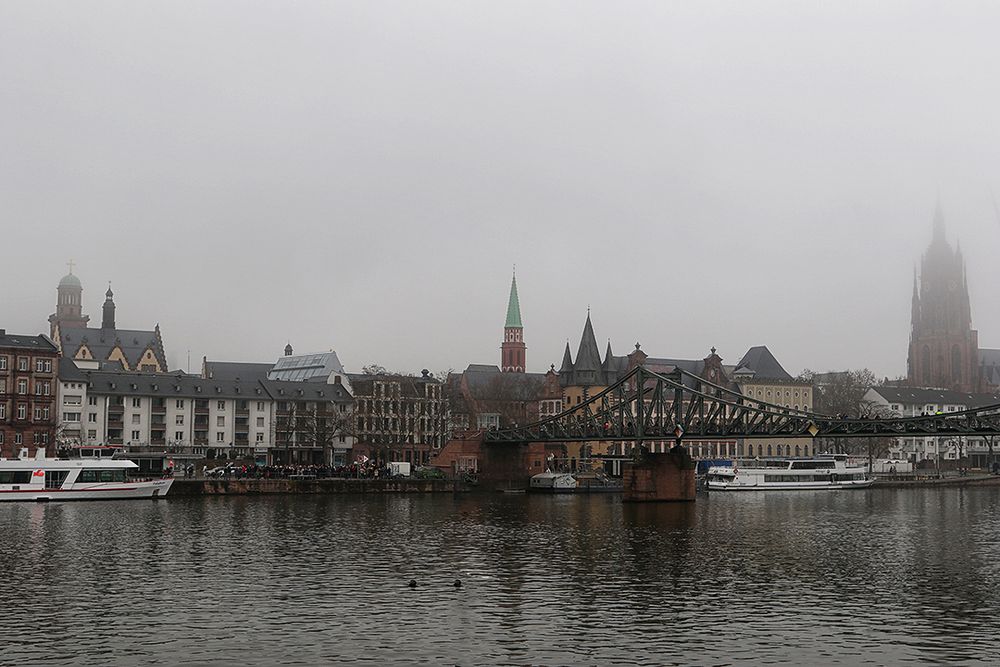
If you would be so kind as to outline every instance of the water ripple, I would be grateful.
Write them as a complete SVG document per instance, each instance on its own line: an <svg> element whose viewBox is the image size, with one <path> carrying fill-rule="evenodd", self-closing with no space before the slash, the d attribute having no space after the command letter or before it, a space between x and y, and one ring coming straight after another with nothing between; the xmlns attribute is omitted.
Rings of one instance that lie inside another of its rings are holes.
<svg viewBox="0 0 1000 667"><path fill-rule="evenodd" d="M176 498L165 502L0 504L0 570L7 575L0 599L6 613L1 632L3 663L59 665L151 664L176 665L454 664L459 665L651 665L997 663L992 619L1000 613L1000 490L933 489L916 491L873 490L848 493L715 495L691 505L623 505L617 497L453 496Z"/></svg>

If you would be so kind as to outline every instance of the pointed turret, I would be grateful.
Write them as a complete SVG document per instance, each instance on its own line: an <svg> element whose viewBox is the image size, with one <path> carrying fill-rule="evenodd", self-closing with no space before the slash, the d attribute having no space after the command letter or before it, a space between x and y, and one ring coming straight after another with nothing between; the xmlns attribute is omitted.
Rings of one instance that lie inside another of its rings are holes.
<svg viewBox="0 0 1000 667"><path fill-rule="evenodd" d="M567 341L564 353L561 367L559 371L560 375L565 374L570 374L573 370L573 365L569 341Z"/></svg>
<svg viewBox="0 0 1000 667"><path fill-rule="evenodd" d="M503 342L501 348L501 372L516 372L521 373L525 372L526 362L526 348L523 338L523 331L516 280L516 274L512 276L505 326Z"/></svg>
<svg viewBox="0 0 1000 667"><path fill-rule="evenodd" d="M113 293L109 282L109 287L106 293L106 300L103 306L103 312L102 329L111 330L115 330L115 304L113 300Z"/></svg>
<svg viewBox="0 0 1000 667"><path fill-rule="evenodd" d="M576 358L574 364L574 368L577 384L584 385L599 385L603 384L602 364L600 354L589 311L588 313Z"/></svg>
<svg viewBox="0 0 1000 667"><path fill-rule="evenodd" d="M516 279L516 275L513 275L510 289L509 300L506 317L505 328L523 328L521 317Z"/></svg>

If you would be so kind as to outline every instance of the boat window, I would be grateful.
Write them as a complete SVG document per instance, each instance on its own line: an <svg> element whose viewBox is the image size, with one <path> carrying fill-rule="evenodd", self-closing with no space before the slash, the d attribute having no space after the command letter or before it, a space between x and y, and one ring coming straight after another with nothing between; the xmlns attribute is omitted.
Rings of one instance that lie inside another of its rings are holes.
<svg viewBox="0 0 1000 667"><path fill-rule="evenodd" d="M98 470L90 469L81 471L79 476L77 482L89 483L104 482L121 482L125 481L125 472L123 469L105 470Z"/></svg>
<svg viewBox="0 0 1000 667"><path fill-rule="evenodd" d="M30 484L31 480L31 471L0 471L0 484Z"/></svg>
<svg viewBox="0 0 1000 667"><path fill-rule="evenodd" d="M49 470L45 472L45 489L57 489L61 487L69 472L68 470Z"/></svg>

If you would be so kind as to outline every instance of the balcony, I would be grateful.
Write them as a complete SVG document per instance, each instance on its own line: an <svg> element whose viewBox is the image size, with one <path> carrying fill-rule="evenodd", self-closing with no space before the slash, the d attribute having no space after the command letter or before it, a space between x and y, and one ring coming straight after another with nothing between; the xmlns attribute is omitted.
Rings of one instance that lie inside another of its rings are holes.
<svg viewBox="0 0 1000 667"><path fill-rule="evenodd" d="M153 399L151 409L152 414L165 414L166 410L166 405L164 399Z"/></svg>
<svg viewBox="0 0 1000 667"><path fill-rule="evenodd" d="M196 415L201 414L209 415L209 402L206 400L199 400L201 399L195 401L194 412Z"/></svg>

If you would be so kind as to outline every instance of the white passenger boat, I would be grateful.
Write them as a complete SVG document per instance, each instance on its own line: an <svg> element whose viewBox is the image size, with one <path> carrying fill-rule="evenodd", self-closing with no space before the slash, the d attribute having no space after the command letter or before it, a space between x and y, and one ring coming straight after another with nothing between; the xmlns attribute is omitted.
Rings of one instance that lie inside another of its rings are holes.
<svg viewBox="0 0 1000 667"><path fill-rule="evenodd" d="M577 481L573 475L568 473L560 473L547 470L546 472L534 475L530 479L529 487L531 491L555 493L564 493L577 491Z"/></svg>
<svg viewBox="0 0 1000 667"><path fill-rule="evenodd" d="M867 488L875 481L863 465L852 465L844 455L831 455L811 458L777 458L734 461L732 466L712 466L707 472L707 484L709 491L788 490L825 490Z"/></svg>
<svg viewBox="0 0 1000 667"><path fill-rule="evenodd" d="M112 458L84 458L74 459L46 458L44 450L39 449L36 458L0 459L0 501L25 501L153 498L165 496L169 490L173 480L169 478L157 479L138 479L129 475L138 469L138 464L128 460Z"/></svg>

